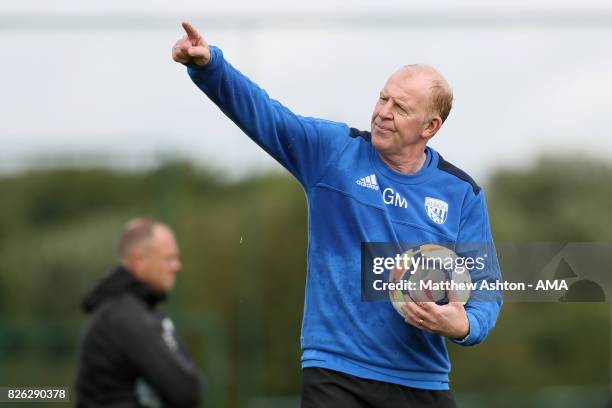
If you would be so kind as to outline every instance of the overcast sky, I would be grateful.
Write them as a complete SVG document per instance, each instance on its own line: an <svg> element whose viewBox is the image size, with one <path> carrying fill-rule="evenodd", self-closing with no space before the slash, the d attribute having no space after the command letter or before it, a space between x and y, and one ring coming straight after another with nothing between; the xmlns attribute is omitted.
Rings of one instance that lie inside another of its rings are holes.
<svg viewBox="0 0 612 408"><path fill-rule="evenodd" d="M447 77L456 94L452 115L430 144L448 159L480 179L499 166L525 166L543 153L599 156L612 160L608 123L612 115L612 7L605 2L559 1L485 3L440 1L434 7L424 2L387 1L248 2L166 1L108 1L92 4L74 1L0 2L0 46L4 53L0 67L0 171L5 172L40 163L40 157L70 156L83 162L99 163L102 157L113 157L112 163L133 166L148 165L165 156L179 155L235 176L278 167L210 103L190 81L183 67L170 60L170 48L181 34L180 19L189 17L209 42L222 48L228 60L296 113L342 121L362 129L369 128L370 115L378 93L390 73L405 63L419 62L434 65Z"/></svg>

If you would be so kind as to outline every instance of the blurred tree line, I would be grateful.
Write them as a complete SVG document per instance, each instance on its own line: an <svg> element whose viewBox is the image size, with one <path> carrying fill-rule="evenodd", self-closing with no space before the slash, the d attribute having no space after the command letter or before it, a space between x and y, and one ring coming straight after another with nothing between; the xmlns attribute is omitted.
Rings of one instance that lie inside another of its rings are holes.
<svg viewBox="0 0 612 408"><path fill-rule="evenodd" d="M76 347L84 317L79 307L80 301L102 275L114 266L116 238L125 220L139 215L167 221L176 230L184 266L166 307L209 380L208 407L256 407L262 396L291 396L300 392L299 343L306 266L306 203L300 186L287 175L269 175L227 183L218 175L181 162L169 162L152 171L133 172L98 169L59 169L34 171L0 178L0 385L73 385ZM451 381L458 398L471 406L512 405L523 395L522 406L547 406L543 389L581 386L591 398L603 400L610 378L610 303L546 304L506 303L494 331L485 343L473 349L449 345L453 366ZM524 170L500 169L485 186L495 241L612 241L610 213L612 192L612 166L597 161L547 158ZM572 394L585 405L585 393L562 394L564 406L573 406ZM272 401L261 406L274 407Z"/></svg>

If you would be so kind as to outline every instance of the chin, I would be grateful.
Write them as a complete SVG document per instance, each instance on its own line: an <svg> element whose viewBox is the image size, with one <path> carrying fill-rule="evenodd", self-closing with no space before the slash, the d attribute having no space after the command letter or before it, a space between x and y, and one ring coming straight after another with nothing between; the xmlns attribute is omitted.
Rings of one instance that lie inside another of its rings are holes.
<svg viewBox="0 0 612 408"><path fill-rule="evenodd" d="M378 150L381 151L386 149L390 143L389 142L391 141L389 137L386 137L382 136L376 132L372 132L371 135L371 142L374 147Z"/></svg>

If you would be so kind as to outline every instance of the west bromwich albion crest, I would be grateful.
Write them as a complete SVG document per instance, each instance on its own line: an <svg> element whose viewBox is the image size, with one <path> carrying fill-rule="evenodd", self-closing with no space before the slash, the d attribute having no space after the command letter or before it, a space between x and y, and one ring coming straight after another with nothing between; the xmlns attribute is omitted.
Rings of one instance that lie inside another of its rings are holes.
<svg viewBox="0 0 612 408"><path fill-rule="evenodd" d="M426 196L425 201L425 206L427 214L431 220L438 224L442 224L446 221L448 210L448 203L444 201Z"/></svg>

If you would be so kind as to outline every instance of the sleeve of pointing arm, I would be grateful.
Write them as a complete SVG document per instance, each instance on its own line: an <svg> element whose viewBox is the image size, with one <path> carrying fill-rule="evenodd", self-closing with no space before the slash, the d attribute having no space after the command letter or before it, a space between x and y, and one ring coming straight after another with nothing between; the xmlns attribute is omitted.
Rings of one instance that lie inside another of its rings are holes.
<svg viewBox="0 0 612 408"><path fill-rule="evenodd" d="M192 65L188 67L188 73L195 84L242 130L255 142L296 177L304 187L308 188L320 178L334 155L340 151L349 141L347 125L320 119L304 117L295 114L276 100L270 98L268 94L225 60L222 51L218 48L211 45L211 61L203 67Z"/></svg>

